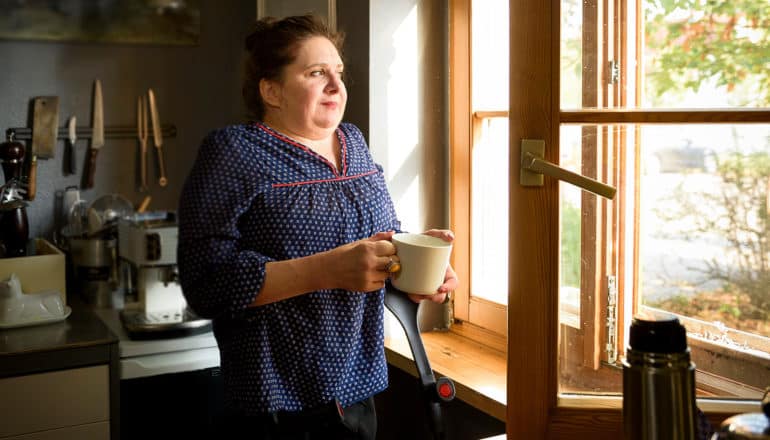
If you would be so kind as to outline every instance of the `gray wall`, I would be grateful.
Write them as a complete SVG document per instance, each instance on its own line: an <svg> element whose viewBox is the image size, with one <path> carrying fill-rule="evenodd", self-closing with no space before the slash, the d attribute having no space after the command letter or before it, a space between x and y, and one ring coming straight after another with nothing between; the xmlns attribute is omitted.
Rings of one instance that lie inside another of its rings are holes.
<svg viewBox="0 0 770 440"><path fill-rule="evenodd" d="M137 96L151 87L155 90L161 122L177 126L177 137L165 140L164 147L169 185L165 188L158 187L156 180L150 185L151 209L176 209L181 185L194 159L200 140L212 128L242 120L243 114L240 91L242 41L257 12L255 0L227 1L227 7L215 6L220 2L204 1L201 6L201 33L199 46L164 46L17 41L0 41L0 125L3 129L28 126L30 100L36 96L59 95L60 127L73 115L77 117L79 125L90 125L93 80L98 78L102 81L106 125L135 125ZM81 197L91 201L106 193L119 193L137 205L145 197L135 189L137 142L133 139L108 139L99 154L94 188L82 192ZM58 141L55 158L39 161L37 198L29 204L30 237L51 237L53 231L54 193L71 185L80 185L88 143L84 140L77 143L77 176L64 176L62 170L63 141ZM155 157L148 157L148 175L154 179Z"/></svg>
<svg viewBox="0 0 770 440"><path fill-rule="evenodd" d="M256 17L256 0L229 0L225 2L201 1L201 32L199 46L134 45L94 43L15 41L0 41L0 129L29 126L31 100L36 96L59 95L59 126L64 127L69 116L77 116L78 126L90 126L93 81L97 78L102 81L106 126L126 126L135 124L137 96L152 87L156 95L161 122L177 126L177 137L164 140L163 146L169 185L163 189L156 182L154 148L149 147L148 166L150 209L175 210L183 181L190 169L202 137L211 129L245 120L245 113L240 94L242 71L242 41ZM360 126L368 134L368 2L339 0L338 27L348 34L345 50L350 81L346 119ZM55 192L72 185L80 186L89 141L83 139L76 143L77 175L64 176L62 165L64 140L57 141L56 157L38 162L38 186L36 198L29 205L30 237L52 238L54 227ZM81 198L92 201L105 194L119 193L137 206L146 195L136 189L138 142L134 139L108 139L99 153L94 188L81 191Z"/></svg>

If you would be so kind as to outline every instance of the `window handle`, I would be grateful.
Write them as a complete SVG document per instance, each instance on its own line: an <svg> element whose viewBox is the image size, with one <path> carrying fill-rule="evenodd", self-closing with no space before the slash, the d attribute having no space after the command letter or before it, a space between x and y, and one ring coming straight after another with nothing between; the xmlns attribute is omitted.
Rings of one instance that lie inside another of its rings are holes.
<svg viewBox="0 0 770 440"><path fill-rule="evenodd" d="M544 179L543 175L549 175L549 176L572 184L592 193L609 199L613 199L616 193L616 188L598 181L570 171L543 159L544 155L544 151L545 141L536 139L522 139L521 144L521 163L520 184L524 186L543 186Z"/></svg>

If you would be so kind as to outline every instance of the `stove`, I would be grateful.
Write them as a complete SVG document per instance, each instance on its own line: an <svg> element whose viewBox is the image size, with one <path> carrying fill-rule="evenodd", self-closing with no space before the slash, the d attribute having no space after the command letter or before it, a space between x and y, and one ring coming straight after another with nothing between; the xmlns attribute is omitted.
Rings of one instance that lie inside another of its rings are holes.
<svg viewBox="0 0 770 440"><path fill-rule="evenodd" d="M142 340L131 339L125 328L120 309L93 309L95 313L119 339L120 371L120 430L122 439L159 438L218 438L223 424L223 395L219 351L212 331L187 336ZM150 425L153 431L148 431Z"/></svg>
<svg viewBox="0 0 770 440"><path fill-rule="evenodd" d="M165 374L176 373L219 367L219 351L212 331L189 336L160 339L138 340L131 339L126 331L118 309L94 309L94 312L119 339L119 344L121 375L121 380Z"/></svg>

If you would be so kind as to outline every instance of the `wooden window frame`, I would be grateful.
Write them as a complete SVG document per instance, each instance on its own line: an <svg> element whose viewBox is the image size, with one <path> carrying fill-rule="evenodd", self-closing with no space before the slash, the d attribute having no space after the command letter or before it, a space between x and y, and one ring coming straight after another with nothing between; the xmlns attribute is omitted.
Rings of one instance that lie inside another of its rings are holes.
<svg viewBox="0 0 770 440"><path fill-rule="evenodd" d="M471 262L471 216L472 196L471 186L472 178L472 148L480 136L482 125L486 119L507 116L507 112L472 112L471 29L471 0L451 0L450 5L450 111L450 190L452 202L450 206L450 224L456 236L453 248L452 264L462 282L454 294L454 323L452 331L482 342L502 351L506 350L505 340L507 332L507 307L472 295Z"/></svg>
<svg viewBox="0 0 770 440"><path fill-rule="evenodd" d="M610 406L588 403L582 408L567 405L558 395L558 310L559 223L558 182L546 178L544 187L526 188L518 185L520 171L518 161L520 139L544 139L546 144L545 159L558 164L559 157L559 127L563 124L619 124L750 122L770 122L770 110L727 110L723 111L687 110L590 110L560 111L559 95L560 0L510 1L510 100L509 119L511 158L509 277L507 408L507 434L509 438L570 439L575 438L614 439L623 437L621 409L616 402ZM709 411L712 423L717 423L729 414Z"/></svg>

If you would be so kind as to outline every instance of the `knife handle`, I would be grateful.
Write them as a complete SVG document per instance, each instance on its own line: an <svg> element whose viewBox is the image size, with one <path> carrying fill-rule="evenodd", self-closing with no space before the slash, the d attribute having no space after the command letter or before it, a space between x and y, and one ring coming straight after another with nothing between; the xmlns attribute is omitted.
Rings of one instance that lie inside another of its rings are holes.
<svg viewBox="0 0 770 440"><path fill-rule="evenodd" d="M63 170L65 175L75 174L75 159L74 144L70 141L66 141L65 144L64 154L63 161L64 168Z"/></svg>
<svg viewBox="0 0 770 440"><path fill-rule="evenodd" d="M95 169L97 156L100 149L89 148L88 166L88 170L86 183L85 188L93 188L94 184Z"/></svg>
<svg viewBox="0 0 770 440"><path fill-rule="evenodd" d="M158 182L161 187L166 187L167 183L166 171L163 156L162 147L157 145L156 150L158 160L159 174Z"/></svg>
<svg viewBox="0 0 770 440"><path fill-rule="evenodd" d="M140 161L140 191L143 192L147 190L147 174L146 145L142 145L140 156L141 154Z"/></svg>
<svg viewBox="0 0 770 440"><path fill-rule="evenodd" d="M30 159L29 171L28 176L27 199L31 201L35 199L36 193L36 185L37 163L37 155L32 155Z"/></svg>

